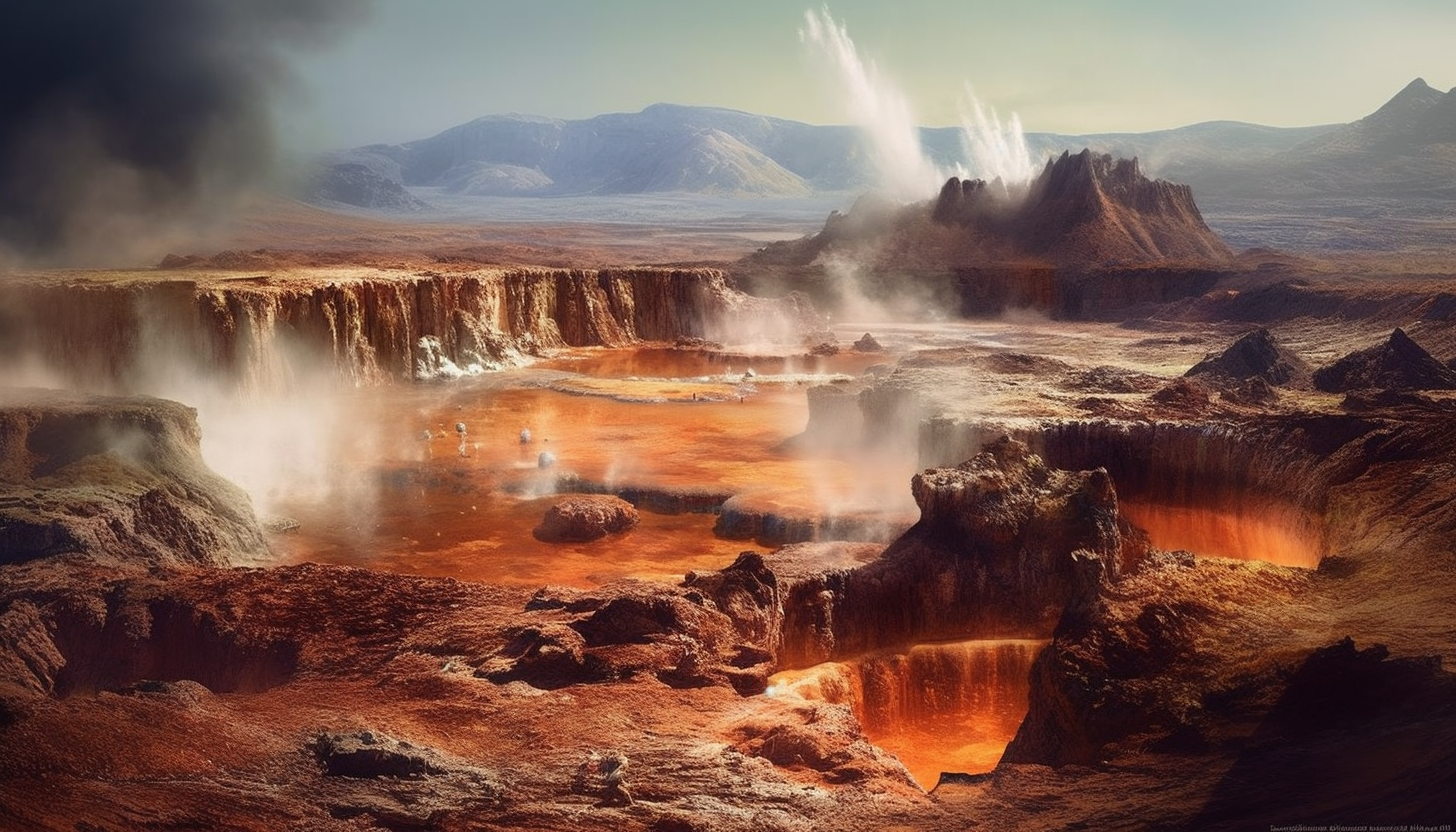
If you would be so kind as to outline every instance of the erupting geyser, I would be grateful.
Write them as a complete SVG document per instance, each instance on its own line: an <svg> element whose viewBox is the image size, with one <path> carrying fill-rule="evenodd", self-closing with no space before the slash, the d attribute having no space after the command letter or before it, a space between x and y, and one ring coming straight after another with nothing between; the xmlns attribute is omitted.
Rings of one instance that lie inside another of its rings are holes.
<svg viewBox="0 0 1456 832"><path fill-rule="evenodd" d="M847 111L854 123L866 131L881 177L881 184L893 198L907 201L922 198L933 187L940 174L922 152L915 120L909 105L901 92L881 76L875 65L862 60L844 25L835 23L826 7L821 11L807 10L799 34L801 40L822 51L842 85Z"/></svg>
<svg viewBox="0 0 1456 832"><path fill-rule="evenodd" d="M817 49L834 74L849 119L864 131L880 175L879 185L891 199L909 203L926 198L949 173L997 180L1003 186L1021 187L1035 175L1035 167L1018 118L1014 113L1004 126L996 112L981 102L968 83L965 90L970 112L962 117L962 149L967 157L951 171L942 171L926 156L910 103L873 62L862 59L844 24L834 22L826 5L821 11L807 10L799 39Z"/></svg>

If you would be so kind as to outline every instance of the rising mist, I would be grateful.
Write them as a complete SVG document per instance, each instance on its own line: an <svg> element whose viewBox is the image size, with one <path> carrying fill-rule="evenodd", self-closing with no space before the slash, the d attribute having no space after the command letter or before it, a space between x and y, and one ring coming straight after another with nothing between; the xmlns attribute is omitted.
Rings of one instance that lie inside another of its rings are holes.
<svg viewBox="0 0 1456 832"><path fill-rule="evenodd" d="M927 199L950 175L1000 180L1008 186L1029 182L1037 172L1019 118L1013 113L1004 124L995 109L981 102L967 83L961 120L964 160L946 170L935 165L923 150L914 113L904 92L872 61L862 57L849 35L847 26L834 20L827 5L818 10L806 10L799 37L830 71L835 92L841 99L845 115L865 132L871 146L882 189L890 198L906 202Z"/></svg>

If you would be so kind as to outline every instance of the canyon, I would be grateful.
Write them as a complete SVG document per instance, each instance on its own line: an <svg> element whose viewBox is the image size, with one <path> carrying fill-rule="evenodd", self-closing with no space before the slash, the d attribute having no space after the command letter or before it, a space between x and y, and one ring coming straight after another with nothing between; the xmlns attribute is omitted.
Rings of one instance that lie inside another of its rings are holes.
<svg viewBox="0 0 1456 832"><path fill-rule="evenodd" d="M596 228L566 254L532 240L532 228L490 228L487 248L438 227L399 225L400 248L358 217L358 247L236 249L169 257L153 270L16 270L0 291L0 817L17 829L643 829L1261 828L1299 824L1448 824L1453 814L1456 620L1449 613L1456 538L1456 408L1450 366L1456 355L1449 268L1228 249L1203 221L1186 188L1148 179L1131 163L1085 153L1052 160L1018 207L998 202L996 183L952 181L930 202L895 207L866 200L807 238L688 264L710 233L659 248L661 265L588 266ZM550 251L553 263L521 266L498 254Z"/></svg>

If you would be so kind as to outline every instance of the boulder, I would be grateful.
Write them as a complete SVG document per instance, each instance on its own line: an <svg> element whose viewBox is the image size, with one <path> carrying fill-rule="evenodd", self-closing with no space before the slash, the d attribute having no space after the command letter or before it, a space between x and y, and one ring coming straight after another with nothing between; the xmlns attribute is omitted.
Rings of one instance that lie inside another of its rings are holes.
<svg viewBox="0 0 1456 832"><path fill-rule="evenodd" d="M365 730L352 733L324 733L315 738L312 749L327 775L363 778L396 777L408 778L445 773L445 768L430 752L372 731Z"/></svg>
<svg viewBox="0 0 1456 832"><path fill-rule="evenodd" d="M538 539L555 542L583 542L598 539L608 534L629 531L639 523L640 516L636 508L627 501L613 495L579 495L562 500L548 510L535 534Z"/></svg>

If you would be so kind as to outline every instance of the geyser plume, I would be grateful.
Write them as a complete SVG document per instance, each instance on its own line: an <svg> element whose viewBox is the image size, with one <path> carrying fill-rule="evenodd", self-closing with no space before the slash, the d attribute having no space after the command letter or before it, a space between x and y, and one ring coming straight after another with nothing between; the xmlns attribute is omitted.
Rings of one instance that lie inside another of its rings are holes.
<svg viewBox="0 0 1456 832"><path fill-rule="evenodd" d="M805 24L799 31L800 39L821 54L835 74L843 92L848 116L868 134L883 189L893 198L911 202L928 197L950 175L931 162L922 147L912 110L904 95L872 63L861 58L844 25L835 22L826 8L805 11ZM954 172L963 178L1000 179L1004 186L1014 187L1028 182L1037 174L1019 117L1013 113L1004 124L995 110L983 104L968 83L966 87L967 106L961 117L964 160Z"/></svg>
<svg viewBox="0 0 1456 832"><path fill-rule="evenodd" d="M965 172L969 177L983 179L989 182L999 178L1005 185L1017 185L1030 182L1037 174L1019 117L1014 112L1004 125L997 112L982 103L968 83L965 90L970 113L962 113L962 140L967 162Z"/></svg>
<svg viewBox="0 0 1456 832"><path fill-rule="evenodd" d="M273 134L270 99L287 81L285 50L319 41L365 8L366 0L12 0L0 30L0 248L22 256L73 260L141 254L136 244L166 231L166 226L224 206L244 188L266 172L272 156Z"/></svg>
<svg viewBox="0 0 1456 832"><path fill-rule="evenodd" d="M942 175L924 154L913 114L903 94L878 72L874 64L862 60L845 27L833 21L827 6L818 11L806 10L804 25L799 31L800 40L814 48L827 61L842 85L847 112L852 121L865 130L871 142L882 185L891 197L907 201L924 199L939 186Z"/></svg>

